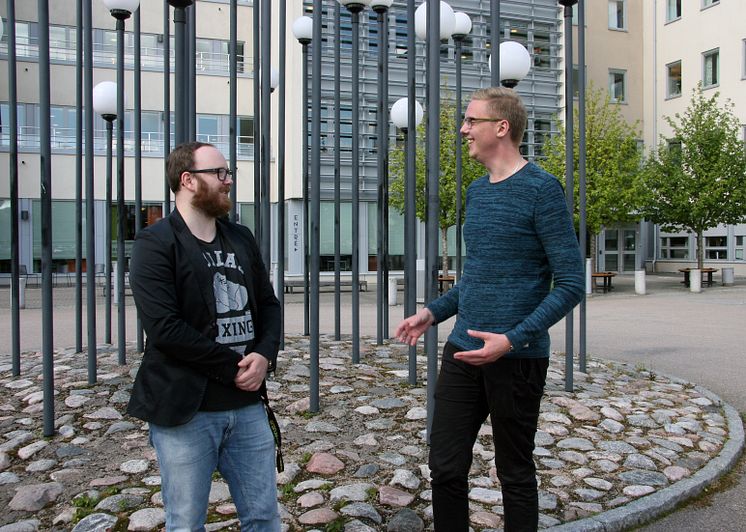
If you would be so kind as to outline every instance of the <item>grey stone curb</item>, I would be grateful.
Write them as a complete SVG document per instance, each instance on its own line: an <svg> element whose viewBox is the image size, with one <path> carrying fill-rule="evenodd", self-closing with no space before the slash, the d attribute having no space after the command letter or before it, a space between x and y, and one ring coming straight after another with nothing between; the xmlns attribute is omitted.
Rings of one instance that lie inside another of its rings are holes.
<svg viewBox="0 0 746 532"><path fill-rule="evenodd" d="M690 477L683 479L671 486L636 500L626 505L586 518L545 529L549 532L617 532L641 525L675 508L676 505L699 494L708 486L732 468L742 453L744 446L744 426L737 410L723 401L711 391L699 386L695 386L696 390L715 404L722 406L728 425L729 438L718 455ZM677 383L690 383L679 378L657 373Z"/></svg>

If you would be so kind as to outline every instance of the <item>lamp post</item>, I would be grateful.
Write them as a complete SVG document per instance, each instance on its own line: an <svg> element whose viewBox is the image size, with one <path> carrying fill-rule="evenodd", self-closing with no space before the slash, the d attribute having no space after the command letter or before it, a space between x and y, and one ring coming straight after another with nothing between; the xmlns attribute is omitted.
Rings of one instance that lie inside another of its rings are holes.
<svg viewBox="0 0 746 532"><path fill-rule="evenodd" d="M303 155L302 172L302 182L303 248L304 307L304 335L309 336L309 299L308 244L308 47L313 37L313 20L307 16L301 16L294 21L292 28L293 34L302 46L303 63L302 72L302 100L303 110L302 117L303 125L302 129L303 133L302 150Z"/></svg>
<svg viewBox="0 0 746 532"><path fill-rule="evenodd" d="M388 122L385 117L388 107L388 23L387 12L394 0L371 0L371 7L377 15L379 42L378 47L378 80L377 135L378 139L377 162L378 221L377 230L377 344L382 346L384 337L388 337L389 332L388 321L388 190L387 182L388 175Z"/></svg>
<svg viewBox="0 0 746 532"><path fill-rule="evenodd" d="M499 45L500 65L500 73L499 78L500 84L508 88L515 88L518 84L529 72L531 64L530 54L524 46L516 41L505 41ZM488 61L491 70L491 61Z"/></svg>
<svg viewBox="0 0 746 532"><path fill-rule="evenodd" d="M428 114L427 129L427 207L425 255L425 300L428 304L438 296L438 262L439 222L440 200L439 196L440 144L439 134L440 124L440 41L450 38L455 25L455 18L452 9L447 3L440 1L438 6L434 0L430 0L419 7L415 14L415 31L420 38L427 38L427 96L426 105ZM438 340L437 327L429 327L425 334L425 346L427 361L427 407L428 415L427 429L428 439L433 415L435 386L438 370Z"/></svg>
<svg viewBox="0 0 746 532"><path fill-rule="evenodd" d="M351 15L352 29L352 83L351 87L352 97L352 173L351 193L352 211L351 215L352 235L351 243L352 247L352 348L352 363L357 364L360 358L360 324L359 279L360 273L359 240L360 219L359 214L359 167L360 163L359 142L359 14L370 4L370 0L339 0L341 4L347 8Z"/></svg>
<svg viewBox="0 0 746 532"><path fill-rule="evenodd" d="M163 128L164 126L163 142L164 177L167 174L168 158L171 146L171 103L170 99L171 73L170 59L171 55L170 46L170 7L168 2L164 2L163 27L163 118ZM170 191L168 179L164 179L163 188L164 193L163 210L163 217L167 216L171 212ZM235 168L233 168L235 176Z"/></svg>
<svg viewBox="0 0 746 532"><path fill-rule="evenodd" d="M271 155L270 151L271 145L270 141L272 76L271 59L271 0L261 0L260 16L261 20L261 89L260 93L261 101L260 107L261 115L261 136L260 147L261 151L260 198L260 224L258 233L261 255L268 273L271 269L271 222L270 187ZM254 6L258 5L255 0Z"/></svg>
<svg viewBox="0 0 746 532"><path fill-rule="evenodd" d="M416 260L417 256L416 249L416 128L421 123L424 113L421 105L415 100L411 100L414 104L409 106L410 98L402 98L396 101L391 109L391 118L397 128L401 129L405 138L406 154L405 177L405 269L404 273L405 285L405 292L404 315L409 316L416 312ZM416 385L416 346L409 346L409 384Z"/></svg>
<svg viewBox="0 0 746 532"><path fill-rule="evenodd" d="M499 86L501 79L499 75L502 72L501 65L502 58L500 53L496 54L493 52L500 49L500 0L490 0L490 16L491 20L490 24L491 44L492 56L488 59L491 75L491 86Z"/></svg>
<svg viewBox="0 0 746 532"><path fill-rule="evenodd" d="M572 15L573 7L578 0L559 0L559 4L564 7L565 61L565 121L566 137L565 141L566 149L566 180L565 187L567 207L570 215L574 216L574 161L573 150L574 146L573 135L574 131L573 120L573 81L572 70L573 66ZM565 391L573 392L573 359L574 349L573 326L573 312L572 310L565 316Z"/></svg>
<svg viewBox="0 0 746 532"><path fill-rule="evenodd" d="M92 385L96 383L97 377L97 362L96 303L95 284L96 280L95 237L94 160L94 113L88 112L84 116L85 146L89 147L85 152L85 174L86 246L87 268L86 275L87 327L87 362L88 384ZM85 68L84 109L94 109L93 102L93 50L92 9L91 2L83 2L83 33L81 37L86 45L83 47Z"/></svg>
<svg viewBox="0 0 746 532"><path fill-rule="evenodd" d="M175 60L174 88L175 116L175 145L181 144L187 140L188 82L189 84L185 52L186 46L186 25L187 19L186 8L192 5L193 0L168 0L169 4L174 8L174 12Z"/></svg>
<svg viewBox="0 0 746 532"><path fill-rule="evenodd" d="M462 76L462 68L461 59L463 39L471 32L472 24L470 17L461 11L454 14L455 20L454 32L452 36L455 44L456 76L456 102L455 119L456 131L455 140L456 184L456 253L455 276L456 282L460 279L462 267L462 208L463 204L462 193L462 137L460 133L460 128L462 117L462 90L461 86Z"/></svg>
<svg viewBox="0 0 746 532"><path fill-rule="evenodd" d="M94 110L106 121L107 135L106 168L106 187L105 200L106 204L105 227L106 250L105 257L105 295L104 338L106 343L111 343L111 258L112 254L111 241L112 169L111 170L112 156L113 122L116 118L117 106L117 87L115 82L105 81L96 85L93 89L93 97L92 101Z"/></svg>
<svg viewBox="0 0 746 532"><path fill-rule="evenodd" d="M586 118L585 103L586 99L585 82L585 0L578 0L578 69L579 117L579 238L580 248L582 253L584 268L589 267L586 259L587 239L586 162ZM584 293L579 310L579 368L582 373L587 373L587 348L586 344L587 330L587 299ZM589 273L584 270L584 279Z"/></svg>
<svg viewBox="0 0 746 532"><path fill-rule="evenodd" d="M237 175L237 91L237 77L238 65L237 42L238 22L237 24L238 11L237 0L230 0L229 29L229 137L228 141L229 151L229 164L234 176ZM231 222L236 222L237 207L232 196L234 187L231 187L231 195L232 205L229 215Z"/></svg>
<svg viewBox="0 0 746 532"><path fill-rule="evenodd" d="M139 0L102 0L116 21L117 39L117 178L117 211L118 215L117 240L117 281L118 335L118 361L121 365L126 363L126 346L124 286L126 263L124 239L125 224L124 179L124 115L125 111L124 92L124 38L125 22L139 6Z"/></svg>
<svg viewBox="0 0 746 532"><path fill-rule="evenodd" d="M285 2L281 2L279 8L279 63L278 81L280 89L278 100L278 129L277 168L277 240L276 295L280 304L280 349L285 350L284 336L285 330L284 318L285 314L284 287L286 227L285 222L285 174L286 170L285 155L286 84L287 12L287 6Z"/></svg>

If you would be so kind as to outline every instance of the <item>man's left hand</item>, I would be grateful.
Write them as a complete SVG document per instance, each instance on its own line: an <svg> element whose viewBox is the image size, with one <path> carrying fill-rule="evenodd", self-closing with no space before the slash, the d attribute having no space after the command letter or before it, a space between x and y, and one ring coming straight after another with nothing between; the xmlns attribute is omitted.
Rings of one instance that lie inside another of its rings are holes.
<svg viewBox="0 0 746 532"><path fill-rule="evenodd" d="M466 331L471 336L483 340L484 344L481 349L454 353L454 358L463 362L473 365L484 365L494 362L510 351L511 345L510 341L506 335L502 334L471 330Z"/></svg>
<svg viewBox="0 0 746 532"><path fill-rule="evenodd" d="M247 355L238 363L239 369L234 381L237 388L246 391L255 391L259 389L266 375L269 362L265 357L258 353L252 352Z"/></svg>

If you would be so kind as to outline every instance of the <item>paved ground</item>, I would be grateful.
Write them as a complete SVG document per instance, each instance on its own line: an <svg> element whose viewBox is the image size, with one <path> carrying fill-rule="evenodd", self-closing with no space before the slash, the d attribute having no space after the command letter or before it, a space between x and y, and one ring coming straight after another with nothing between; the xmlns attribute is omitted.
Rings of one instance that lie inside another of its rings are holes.
<svg viewBox="0 0 746 532"><path fill-rule="evenodd" d="M681 285L677 276L649 275L648 280L648 295L635 295L633 278L618 276L614 281L615 289L612 293L591 295L587 303L588 352L599 357L628 362L654 371L678 376L704 386L719 395L742 413L746 412L746 393L743 382L746 371L746 343L742 340L746 315L746 283L739 278L735 287L713 286L698 294L691 293ZM693 504L643 529L647 531L700 530L746 530L743 517L746 513L746 469L742 461L733 478L721 491L700 503ZM55 291L54 339L56 347L75 345L74 289L58 287ZM27 309L22 312L22 350L39 349L41 344L40 290L31 288L27 294ZM361 295L361 334L376 335L375 286L373 290ZM8 290L3 288L0 292L0 352L10 352L10 317ZM293 294L286 297L286 331L302 333L302 294ZM322 310L320 317L322 332L334 332L333 294L324 292L321 297ZM343 293L342 333L350 333L350 295ZM564 351L564 325L560 322L552 331L554 349ZM127 338L134 338L134 307L127 305ZM103 298L98 298L98 339L103 343ZM402 306L390 308L390 321L392 330L402 315ZM446 338L450 326L446 324L439 328L441 338ZM116 310L113 314L113 336L116 343Z"/></svg>

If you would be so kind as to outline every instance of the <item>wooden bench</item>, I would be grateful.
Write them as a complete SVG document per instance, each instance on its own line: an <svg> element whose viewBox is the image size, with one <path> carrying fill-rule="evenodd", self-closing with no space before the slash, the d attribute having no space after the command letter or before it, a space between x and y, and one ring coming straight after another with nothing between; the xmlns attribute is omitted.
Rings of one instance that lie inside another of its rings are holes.
<svg viewBox="0 0 746 532"><path fill-rule="evenodd" d="M715 268L702 268L701 270L702 274L707 274L707 278L702 277L701 281L701 285L711 287L713 284L713 273L720 271ZM691 286L690 285L690 273L692 270L692 268L680 268L678 271L684 274L684 280L680 282L687 287Z"/></svg>
<svg viewBox="0 0 746 532"><path fill-rule="evenodd" d="M438 278L439 293L442 294L453 286L455 282L455 276L451 275L439 275Z"/></svg>
<svg viewBox="0 0 746 532"><path fill-rule="evenodd" d="M302 292L304 286L304 282L303 278L295 278L291 279L285 279L284 284L284 289L285 293L294 293L296 288L300 288ZM319 288L335 288L335 279L319 279ZM352 279L340 279L340 288L348 288L352 289ZM367 281L362 279L359 282L359 291L367 291Z"/></svg>
<svg viewBox="0 0 746 532"><path fill-rule="evenodd" d="M617 274L613 272L596 272L592 273L593 285L594 290L599 288L604 293L613 290L612 281L613 277ZM601 286L598 286L597 279L602 279L603 282Z"/></svg>

